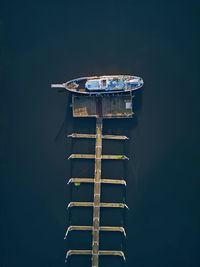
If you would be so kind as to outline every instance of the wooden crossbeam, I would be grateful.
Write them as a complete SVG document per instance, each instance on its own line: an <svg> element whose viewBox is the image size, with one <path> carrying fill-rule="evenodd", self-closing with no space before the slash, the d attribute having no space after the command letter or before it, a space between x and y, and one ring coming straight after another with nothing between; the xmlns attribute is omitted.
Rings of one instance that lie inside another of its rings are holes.
<svg viewBox="0 0 200 267"><path fill-rule="evenodd" d="M97 156L93 154L72 154L67 158L70 159L100 159L98 158L97 157ZM103 159L118 160L125 160L125 159L129 160L129 158L124 155L101 155L100 158Z"/></svg>
<svg viewBox="0 0 200 267"><path fill-rule="evenodd" d="M68 204L68 208L75 207L92 207L96 206L94 204L94 202L71 202ZM122 203L99 203L99 207L103 207L118 208L126 208L124 207L128 208L128 206L126 204Z"/></svg>
<svg viewBox="0 0 200 267"><path fill-rule="evenodd" d="M70 178L70 181L69 179L68 184L71 183L94 183L94 179L92 178ZM101 179L100 181L101 183L114 184L126 185L126 181L122 179Z"/></svg>
<svg viewBox="0 0 200 267"><path fill-rule="evenodd" d="M68 137L77 138L96 138L96 134L83 134L73 133L69 135L68 136ZM102 135L102 138L105 139L121 140L125 140L129 139L129 138L125 136L115 135Z"/></svg>

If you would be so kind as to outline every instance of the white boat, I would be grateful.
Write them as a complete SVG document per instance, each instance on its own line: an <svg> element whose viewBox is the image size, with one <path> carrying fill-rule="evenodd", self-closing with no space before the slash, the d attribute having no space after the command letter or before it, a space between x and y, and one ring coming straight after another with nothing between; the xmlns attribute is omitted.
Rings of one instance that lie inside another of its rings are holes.
<svg viewBox="0 0 200 267"><path fill-rule="evenodd" d="M87 94L92 95L104 94L108 94L123 93L133 91L138 89L142 87L144 83L142 78L136 76L124 75L108 75L106 76L102 76L84 77L76 79L71 80L67 82L60 84L52 84L51 87L54 88L64 88L69 91L73 93Z"/></svg>

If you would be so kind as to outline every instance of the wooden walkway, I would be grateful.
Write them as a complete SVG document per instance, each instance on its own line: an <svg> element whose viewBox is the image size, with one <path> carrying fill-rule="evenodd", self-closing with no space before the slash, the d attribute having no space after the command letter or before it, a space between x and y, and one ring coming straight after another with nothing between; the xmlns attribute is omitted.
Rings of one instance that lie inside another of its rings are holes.
<svg viewBox="0 0 200 267"><path fill-rule="evenodd" d="M91 250L69 250L66 255L66 261L69 256L74 255L92 255L92 267L99 267L99 255L112 255L121 256L125 260L124 252L120 251L113 251L99 250L99 231L117 231L121 232L125 235L125 231L123 227L100 226L100 212L101 208L127 208L127 205L124 203L100 203L101 195L101 183L117 184L126 186L125 180L109 179L101 179L101 161L105 159L116 160L127 160L128 158L124 155L102 155L102 138L109 139L124 140L129 139L125 136L102 135L102 118L98 117L96 120L96 135L86 134L75 134L69 135L69 137L78 138L96 138L95 151L95 155L85 154L73 154L67 159L91 159L95 160L95 165L94 178L71 178L68 183L94 183L94 197L93 202L70 202L67 208L78 207L93 207L93 226L69 226L66 232L65 239L69 232L75 230L81 230L92 231L92 245Z"/></svg>

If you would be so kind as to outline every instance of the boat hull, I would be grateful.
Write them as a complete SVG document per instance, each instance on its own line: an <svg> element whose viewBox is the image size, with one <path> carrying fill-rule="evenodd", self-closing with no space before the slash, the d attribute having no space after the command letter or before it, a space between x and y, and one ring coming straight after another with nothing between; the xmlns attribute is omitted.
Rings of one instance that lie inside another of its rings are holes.
<svg viewBox="0 0 200 267"><path fill-rule="evenodd" d="M90 95L97 95L112 94L125 93L137 90L142 87L144 83L142 78L136 76L124 75L108 75L106 76L101 76L83 77L71 80L65 83L61 84L52 84L52 87L57 88L64 88L72 93Z"/></svg>

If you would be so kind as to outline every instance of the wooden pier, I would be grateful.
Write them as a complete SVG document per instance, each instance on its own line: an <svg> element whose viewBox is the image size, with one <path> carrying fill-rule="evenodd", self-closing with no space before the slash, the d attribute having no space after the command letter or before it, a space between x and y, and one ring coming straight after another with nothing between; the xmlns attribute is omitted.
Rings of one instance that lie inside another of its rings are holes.
<svg viewBox="0 0 200 267"><path fill-rule="evenodd" d="M95 154L71 154L68 159L72 160L81 159L87 159L94 160L95 162L94 178L70 178L69 183L93 183L94 187L94 195L93 202L71 202L68 204L68 208L83 207L89 207L93 208L93 225L89 226L85 226L73 225L69 226L66 232L65 239L70 231L92 231L92 243L91 250L69 250L66 255L66 261L70 255L92 255L92 267L99 267L99 256L104 255L114 255L122 257L125 261L124 253L121 251L103 250L99 250L99 231L113 231L122 232L126 237L125 231L123 227L101 226L100 223L100 214L101 208L127 208L126 203L101 203L101 183L122 185L126 186L125 180L113 179L101 179L101 166L102 160L129 160L125 155L102 155L102 139L120 140L123 141L129 139L125 136L107 135L102 135L103 119L112 118L129 118L133 116L132 107L132 95L107 96L103 97L87 96L82 97L73 95L72 99L73 117L96 117L96 134L82 134L74 133L68 136L72 138L96 138L95 149Z"/></svg>
<svg viewBox="0 0 200 267"><path fill-rule="evenodd" d="M123 94L119 95L115 95L93 96L77 96L73 95L72 97L72 101L73 117L101 117L105 119L118 118L132 118L133 114L132 107L132 95L130 94Z"/></svg>

